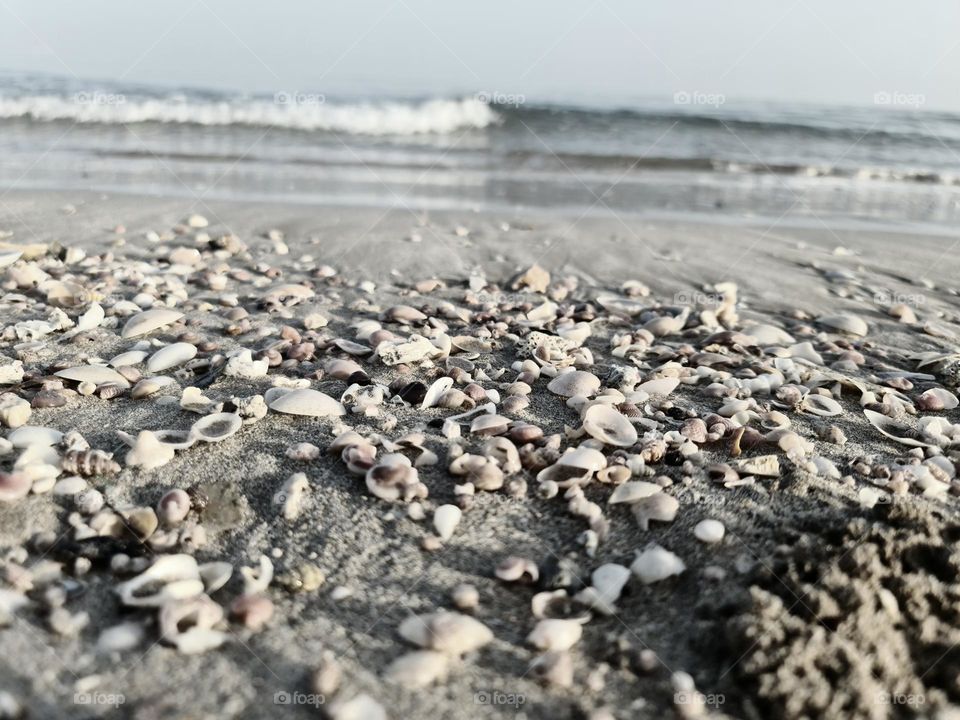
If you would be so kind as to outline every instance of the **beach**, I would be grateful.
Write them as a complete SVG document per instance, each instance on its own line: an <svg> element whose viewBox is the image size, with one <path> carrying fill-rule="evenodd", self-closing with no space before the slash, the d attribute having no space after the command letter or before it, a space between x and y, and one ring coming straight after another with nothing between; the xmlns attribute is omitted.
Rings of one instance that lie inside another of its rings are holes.
<svg viewBox="0 0 960 720"><path fill-rule="evenodd" d="M912 407L930 387L953 397L949 373L920 367L916 355L956 353L957 242L947 233L834 224L817 216L802 224L699 214L689 220L579 211L376 208L93 192L14 190L0 196L1 251L25 254L5 268L1 353L59 392L54 371L106 362L146 340L147 355L175 341L192 346L202 360L277 345L269 373L218 374L199 391L210 407L185 408L181 392L215 365L157 371L175 380L144 397L86 395L65 375L62 406L34 402L28 425L78 432L90 446L112 453L117 471L31 493L0 504L0 535L6 581L25 601L4 596L3 703L32 717L234 718L481 718L772 717L947 717L960 699L957 552L955 407ZM620 481L585 480L581 493L545 490L536 462L510 472L499 490L465 489L449 467L460 451L482 455L486 436L466 419L457 438L442 420L464 410L393 400L408 381L430 385L445 375L466 388L456 356L483 370L483 397L512 427L534 425L561 450L592 442L611 467L644 446L628 480L677 506L640 523L635 502L608 504ZM227 614L210 623L206 652L184 652L162 635L156 607L124 606L117 588L161 556L179 553L232 568L225 584L202 592ZM639 432L674 432L659 454L647 440L616 444L577 434L590 401L550 391L549 359L518 388L518 362L532 361L513 337L578 324L577 367L620 396ZM422 446L389 447L412 432L438 460L417 467L428 497L385 500L327 449L345 430L355 430L385 453L419 456ZM249 417L229 402L278 388L310 387L340 402L351 383L328 366L335 359L359 364L373 387L389 388L368 412L309 416L275 410ZM117 432L185 431L206 415L235 414L251 420L220 442L196 442L155 467L138 466ZM203 528L199 539L174 535L167 545L125 535L132 508L154 508L165 492L191 490L190 522ZM52 302L41 286L78 277L92 293L61 307L74 321L95 302L106 316L75 339L66 328L35 338L17 337L16 323L47 318ZM372 323L402 339L414 333L474 337L437 356L389 366L360 336ZM462 653L412 642L403 621L443 610L479 620L491 637L470 625L455 637L484 637ZM104 544L78 541L78 498L89 485L124 522L103 527ZM772 372L776 361L790 384L814 391L794 402L772 389L708 393L711 382L746 381ZM632 570L608 603L571 602L604 564ZM152 303L184 314L137 337L123 338L122 327ZM555 612L583 633L567 645L550 630L542 647L530 633ZM924 415L946 419L910 446L890 438ZM718 438L697 437L691 419L734 417ZM650 580L637 556L653 545L668 552L654 563L667 574ZM738 424L782 432L739 450ZM753 456L780 458L774 474L736 465ZM676 387L635 396L639 382L682 378ZM533 562L537 577L511 575L510 557ZM678 326L644 338L639 328L683 316ZM703 520L719 520L721 540L705 542ZM863 408L897 416L891 426L873 424ZM270 559L273 581L257 585L261 556ZM450 506L454 528L435 520L434 510ZM314 344L304 361L287 354L306 341ZM32 399L41 387L19 384L11 390ZM30 282L25 266L44 269L39 286ZM934 479L904 473L911 463ZM0 457L6 471L21 450ZM295 473L306 476L292 501ZM105 641L103 630L129 624Z"/></svg>

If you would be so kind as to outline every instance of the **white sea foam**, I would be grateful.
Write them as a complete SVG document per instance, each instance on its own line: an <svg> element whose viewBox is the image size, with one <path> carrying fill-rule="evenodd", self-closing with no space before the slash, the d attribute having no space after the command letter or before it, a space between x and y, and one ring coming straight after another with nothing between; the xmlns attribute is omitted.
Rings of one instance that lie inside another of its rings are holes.
<svg viewBox="0 0 960 720"><path fill-rule="evenodd" d="M81 123L126 124L149 122L214 126L235 126L276 127L300 130L379 135L445 134L473 128L484 128L498 121L499 116L490 106L474 98L429 100L421 102L383 101L379 102L339 103L328 101L323 96L297 93L278 93L273 100L254 99L218 101L179 97L157 99L133 98L123 95L90 92L71 96L35 95L16 97L0 97L0 119L27 118L42 121L75 121Z"/></svg>

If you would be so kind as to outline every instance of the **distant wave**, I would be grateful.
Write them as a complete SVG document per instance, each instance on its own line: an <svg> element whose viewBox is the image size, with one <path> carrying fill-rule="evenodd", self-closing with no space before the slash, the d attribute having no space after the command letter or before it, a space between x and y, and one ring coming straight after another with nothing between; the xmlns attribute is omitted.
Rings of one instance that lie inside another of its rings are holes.
<svg viewBox="0 0 960 720"><path fill-rule="evenodd" d="M381 136L427 134L447 134L471 128L481 129L498 122L500 115L489 105L474 98L429 100L420 102L391 101L348 103L327 102L323 96L294 93L279 93L272 99L206 100L181 96L164 98L132 98L121 94L82 92L70 96L52 95L0 96L0 119L30 119L38 121L68 121L106 125L143 123L188 124L210 126L276 127L304 131L324 131Z"/></svg>

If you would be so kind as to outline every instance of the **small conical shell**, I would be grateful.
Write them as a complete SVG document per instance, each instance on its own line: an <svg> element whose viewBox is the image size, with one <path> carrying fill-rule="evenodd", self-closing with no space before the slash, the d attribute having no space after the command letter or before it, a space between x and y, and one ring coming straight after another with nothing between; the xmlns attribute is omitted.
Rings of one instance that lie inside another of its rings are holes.
<svg viewBox="0 0 960 720"><path fill-rule="evenodd" d="M433 520L433 524L441 540L447 541L451 538L456 527L460 522L462 515L460 508L455 505L449 504L445 504L437 508L434 514Z"/></svg>

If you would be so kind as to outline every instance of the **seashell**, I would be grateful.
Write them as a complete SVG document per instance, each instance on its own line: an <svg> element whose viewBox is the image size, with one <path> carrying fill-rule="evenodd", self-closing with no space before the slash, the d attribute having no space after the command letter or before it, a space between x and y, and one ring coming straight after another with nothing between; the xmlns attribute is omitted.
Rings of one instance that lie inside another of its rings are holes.
<svg viewBox="0 0 960 720"><path fill-rule="evenodd" d="M458 389L449 389L441 395L436 406L447 409L460 409L462 408L473 409L476 405L475 401L464 392Z"/></svg>
<svg viewBox="0 0 960 720"><path fill-rule="evenodd" d="M592 448L581 446L564 454L552 465L539 472L537 476L537 482L554 481L561 487L568 487L575 484L585 484L590 481L594 473L606 467L606 457L600 452Z"/></svg>
<svg viewBox="0 0 960 720"><path fill-rule="evenodd" d="M407 341L395 342L384 342L377 346L377 354L385 365L394 366L402 363L406 364L415 363L434 355L437 349L428 339L418 335L412 335Z"/></svg>
<svg viewBox="0 0 960 720"><path fill-rule="evenodd" d="M484 435L498 435L506 432L510 422L508 418L502 416L489 414L484 414L477 417L472 421L470 431L475 434Z"/></svg>
<svg viewBox="0 0 960 720"><path fill-rule="evenodd" d="M136 314L126 322L120 336L125 339L147 334L155 330L175 322L184 317L184 313L168 308L155 308Z"/></svg>
<svg viewBox="0 0 960 720"><path fill-rule="evenodd" d="M676 498L665 493L660 492L641 499L630 506L632 510L640 528L646 532L649 528L649 522L653 520L661 522L673 522L679 508L679 503Z"/></svg>
<svg viewBox="0 0 960 720"><path fill-rule="evenodd" d="M447 655L433 650L422 650L408 653L394 660L387 668L383 678L388 682L399 684L406 688L421 688L446 677L448 670L449 660Z"/></svg>
<svg viewBox="0 0 960 720"><path fill-rule="evenodd" d="M130 384L123 376L111 368L105 366L93 365L87 365L62 370L55 373L55 376L78 382L91 382L99 385L108 383L118 385L124 388L129 388Z"/></svg>
<svg viewBox="0 0 960 720"><path fill-rule="evenodd" d="M864 413L871 424L875 427L885 436L901 444L916 447L928 447L933 444L926 441L922 433L904 424L875 411L864 409Z"/></svg>
<svg viewBox="0 0 960 720"><path fill-rule="evenodd" d="M421 404L421 409L426 409L437 406L442 396L453 387L454 381L451 377L444 376L433 382L428 389Z"/></svg>
<svg viewBox="0 0 960 720"><path fill-rule="evenodd" d="M255 595L245 594L238 597L230 604L230 615L247 629L256 632L263 628L273 615L274 607L272 600L264 595Z"/></svg>
<svg viewBox="0 0 960 720"><path fill-rule="evenodd" d="M164 526L170 526L177 525L185 519L191 507L191 501L187 492L181 489L173 489L163 495L157 505L157 512L158 518Z"/></svg>
<svg viewBox="0 0 960 720"><path fill-rule="evenodd" d="M575 599L582 604L608 615L614 614L615 605L631 575L630 569L621 565L613 563L607 563L596 568L591 575L591 585L576 595Z"/></svg>
<svg viewBox="0 0 960 720"><path fill-rule="evenodd" d="M264 299L289 300L299 301L309 299L315 297L315 292L304 285L293 283L283 283L271 287L264 295Z"/></svg>
<svg viewBox="0 0 960 720"><path fill-rule="evenodd" d="M450 337L451 345L464 352L475 354L486 354L492 352L493 348L492 344L488 342L472 336L461 335L461 336Z"/></svg>
<svg viewBox="0 0 960 720"><path fill-rule="evenodd" d="M782 329L768 324L757 324L745 328L741 331L746 335L753 338L757 344L764 346L780 346L791 345L795 343L795 339L788 333Z"/></svg>
<svg viewBox="0 0 960 720"><path fill-rule="evenodd" d="M682 560L675 554L658 545L654 544L647 547L643 552L639 553L630 568L643 584L650 584L661 581L672 576L682 574L686 568Z"/></svg>
<svg viewBox="0 0 960 720"><path fill-rule="evenodd" d="M515 290L525 289L535 293L546 293L550 283L550 273L537 264L535 264L513 279L510 287Z"/></svg>
<svg viewBox="0 0 960 720"><path fill-rule="evenodd" d="M735 463L736 470L741 474L755 475L767 477L779 477L780 473L780 468L778 455L770 455L758 456L741 460Z"/></svg>
<svg viewBox="0 0 960 720"><path fill-rule="evenodd" d="M139 622L129 621L103 629L98 637L96 645L98 651L105 653L123 652L133 649L141 644L145 635L144 629Z"/></svg>
<svg viewBox="0 0 960 720"><path fill-rule="evenodd" d="M156 434L150 431L141 431L125 458L126 465L130 467L140 467L146 470L154 469L167 463L173 459L175 452L173 447L161 441Z"/></svg>
<svg viewBox="0 0 960 720"><path fill-rule="evenodd" d="M606 444L621 447L627 447L636 443L638 439L637 430L627 418L611 406L603 404L595 404L588 408L583 417L583 429L592 437Z"/></svg>
<svg viewBox="0 0 960 720"><path fill-rule="evenodd" d="M135 385L131 391L131 397L134 399L141 399L157 392L164 387L175 384L175 379L163 375L158 377L151 377L142 379Z"/></svg>
<svg viewBox="0 0 960 720"><path fill-rule="evenodd" d="M388 501L396 501L402 498L406 500L412 499L417 493L416 487L419 483L418 473L408 458L398 453L391 453L384 456L366 472L366 488L375 496Z"/></svg>
<svg viewBox="0 0 960 720"><path fill-rule="evenodd" d="M493 633L481 622L467 615L450 611L440 611L435 613L410 616L399 625L398 632L402 638L415 645L444 653L455 657L477 650L493 640Z"/></svg>
<svg viewBox="0 0 960 720"><path fill-rule="evenodd" d="M28 421L32 413L31 403L21 398L13 393L4 393L0 395L0 423L9 428L18 428L25 425Z"/></svg>
<svg viewBox="0 0 960 720"><path fill-rule="evenodd" d="M102 475L113 475L121 471L120 465L113 460L113 455L102 450L91 449L83 450L76 449L65 452L61 461L61 468L65 473L87 477Z"/></svg>
<svg viewBox="0 0 960 720"><path fill-rule="evenodd" d="M408 305L398 305L390 308L383 313L383 320L391 322L395 322L406 325L417 324L425 322L428 318L424 313Z"/></svg>
<svg viewBox="0 0 960 720"><path fill-rule="evenodd" d="M287 448L285 453L286 457L293 460L306 462L316 460L320 455L320 449L316 446L310 443L303 442L292 445Z"/></svg>
<svg viewBox="0 0 960 720"><path fill-rule="evenodd" d="M452 599L455 606L459 609L465 611L473 611L478 607L480 598L478 590L475 586L467 584L460 584L452 591Z"/></svg>
<svg viewBox="0 0 960 720"><path fill-rule="evenodd" d="M197 353L197 349L194 345L184 342L177 342L162 348L152 355L147 362L147 370L152 373L161 372L170 368L184 364L195 357Z"/></svg>
<svg viewBox="0 0 960 720"><path fill-rule="evenodd" d="M712 519L706 519L699 522L695 527L693 533L696 538L702 542L710 544L714 544L719 542L723 539L725 532L725 527L720 521Z"/></svg>
<svg viewBox="0 0 960 720"><path fill-rule="evenodd" d="M583 633L583 627L581 621L576 619L547 618L539 621L532 632L527 637L527 642L543 651L561 651L568 650L579 641Z"/></svg>
<svg viewBox="0 0 960 720"><path fill-rule="evenodd" d="M790 427L791 421L786 415L778 411L769 411L761 415L761 426L768 431L777 430L784 430Z"/></svg>
<svg viewBox="0 0 960 720"><path fill-rule="evenodd" d="M557 375L547 386L548 391L563 397L572 397L577 396L588 397L594 394L600 389L601 383L597 376L589 372L576 370Z"/></svg>
<svg viewBox="0 0 960 720"><path fill-rule="evenodd" d="M657 484L645 481L628 481L616 487L608 500L608 504L622 504L620 503L632 504L638 502L643 499L662 492L662 487Z"/></svg>
<svg viewBox="0 0 960 720"><path fill-rule="evenodd" d="M855 336L863 337L867 335L869 331L869 327L866 322L857 316L846 314L837 314L835 315L820 316L817 320L819 324L832 330Z"/></svg>
<svg viewBox="0 0 960 720"><path fill-rule="evenodd" d="M269 362L267 359L257 360L253 360L252 352L248 349L242 349L229 357L223 371L224 375L231 377L237 377L245 379L253 379L264 377L268 374L269 366Z"/></svg>
<svg viewBox="0 0 960 720"><path fill-rule="evenodd" d="M277 412L304 416L321 417L342 416L347 412L343 405L331 397L321 392L310 389L296 389L282 395L267 403L269 408Z"/></svg>
<svg viewBox="0 0 960 720"><path fill-rule="evenodd" d="M201 594L204 589L196 561L192 556L184 554L160 555L148 569L131 579L116 586L115 591L119 594L124 605L131 606L162 606L167 600L188 598Z"/></svg>
<svg viewBox="0 0 960 720"><path fill-rule="evenodd" d="M527 581L536 583L539 578L539 570L536 564L532 561L525 558L514 556L509 556L500 562L496 567L494 573L496 577L507 582Z"/></svg>
<svg viewBox="0 0 960 720"><path fill-rule="evenodd" d="M647 381L637 386L636 391L646 393L651 396L664 395L669 395L676 389L680 382L678 378L663 377Z"/></svg>
<svg viewBox="0 0 960 720"><path fill-rule="evenodd" d="M545 653L535 658L528 671L544 685L566 688L572 687L574 682L574 666L573 659L570 653L562 651L554 651ZM596 712L590 714L591 720L596 720L598 716Z"/></svg>
<svg viewBox="0 0 960 720"><path fill-rule="evenodd" d="M139 350L133 350L119 354L113 357L109 362L112 367L117 368L137 365L144 361L148 356L147 352Z"/></svg>
<svg viewBox="0 0 960 720"><path fill-rule="evenodd" d="M85 332L100 326L105 317L105 313L102 307L99 303L92 303L86 312L83 313L77 320L75 331L80 332Z"/></svg>
<svg viewBox="0 0 960 720"><path fill-rule="evenodd" d="M502 487L504 480L504 472L493 458L465 453L454 459L449 466L449 471L456 476L466 475L468 479L478 490L493 491Z"/></svg>
<svg viewBox="0 0 960 720"><path fill-rule="evenodd" d="M330 720L388 720L387 713L381 704L365 693L361 693L348 700L340 698L330 704L329 709Z"/></svg>
<svg viewBox="0 0 960 720"><path fill-rule="evenodd" d="M446 504L440 506L435 510L433 518L433 524L436 531L441 540L445 541L451 538L456 527L460 522L462 515L461 509L455 505Z"/></svg>
<svg viewBox="0 0 960 720"><path fill-rule="evenodd" d="M922 393L917 399L916 404L919 409L925 411L932 411L951 410L957 408L960 403L956 395L942 388L931 388Z"/></svg>
<svg viewBox="0 0 960 720"><path fill-rule="evenodd" d="M335 359L328 362L324 367L324 372L329 376L337 379L346 381L357 373L365 373L361 365L352 360L344 359Z"/></svg>
<svg viewBox="0 0 960 720"><path fill-rule="evenodd" d="M58 444L63 440L64 434L50 427L24 425L13 430L7 435L7 439L12 445L15 448L21 449L33 446L50 447Z"/></svg>
<svg viewBox="0 0 960 720"><path fill-rule="evenodd" d="M801 409L816 415L824 417L830 417L842 414L843 410L839 403L831 398L815 393L809 393L802 401L800 405Z"/></svg>
<svg viewBox="0 0 960 720"><path fill-rule="evenodd" d="M207 443L219 442L235 434L242 426L242 419L234 413L218 413L203 417L191 426L190 437Z"/></svg>
<svg viewBox="0 0 960 720"><path fill-rule="evenodd" d="M483 446L483 455L494 460L503 473L510 474L520 472L522 467L518 451L515 445L508 439L504 437L494 437L487 440Z"/></svg>
<svg viewBox="0 0 960 720"><path fill-rule="evenodd" d="M0 471L0 502L13 502L22 498L29 494L33 481L28 475L22 472L13 472L9 473Z"/></svg>

